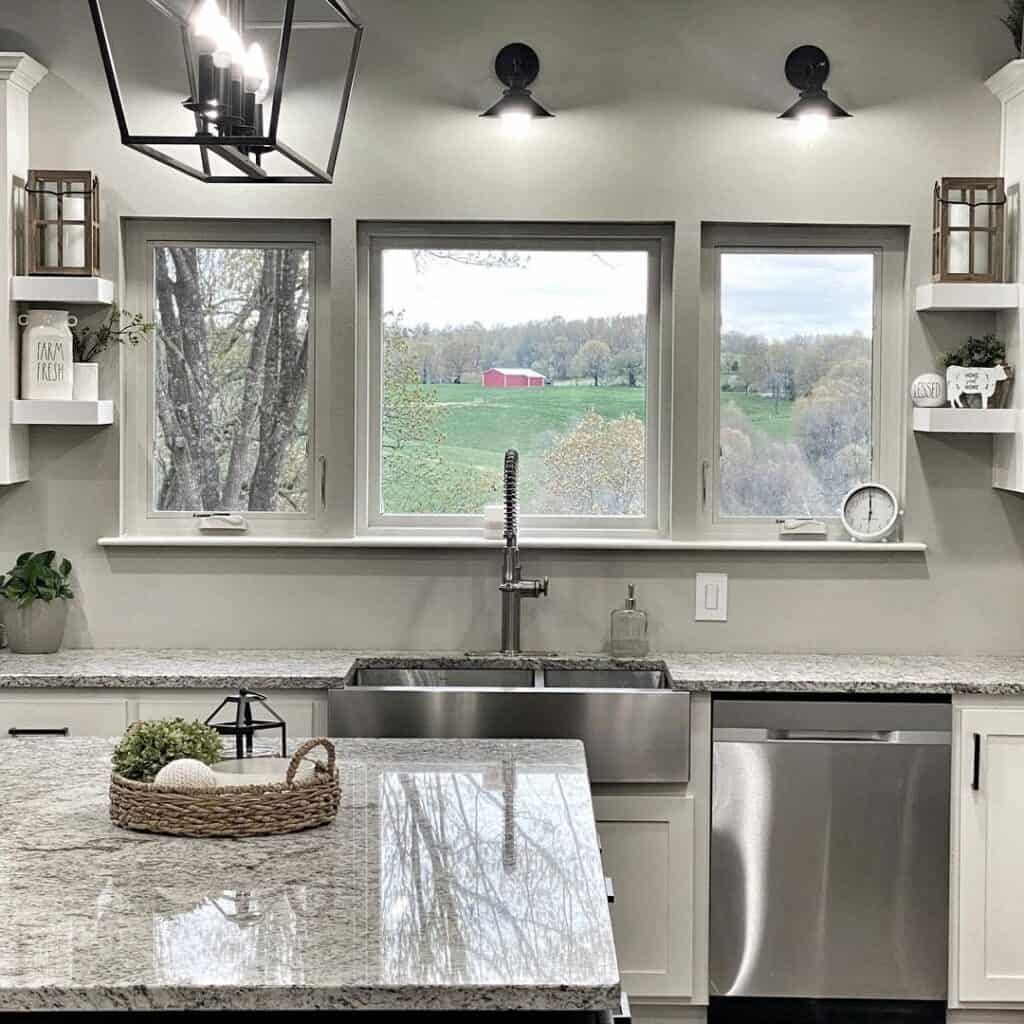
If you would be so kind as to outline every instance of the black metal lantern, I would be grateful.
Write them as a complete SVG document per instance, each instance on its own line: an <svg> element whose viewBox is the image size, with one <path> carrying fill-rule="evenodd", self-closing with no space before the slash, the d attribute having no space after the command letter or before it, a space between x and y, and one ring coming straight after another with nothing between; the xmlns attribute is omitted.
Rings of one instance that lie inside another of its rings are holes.
<svg viewBox="0 0 1024 1024"><path fill-rule="evenodd" d="M153 29L133 27L134 33L145 32L147 39L131 39L134 46L156 45L157 30L165 26L182 51L175 76L181 81L178 102L170 101L160 127L168 126L185 111L191 121L174 130L131 132L102 0L88 1L123 145L201 181L216 183L328 183L332 182L354 79L363 28L344 0L304 0L303 12L322 7L324 20L296 21L296 0L264 0L260 14L275 4L273 19L256 21L246 19L246 0L221 0L227 13L222 14L217 0L135 0L141 9L154 9L165 17ZM305 36L342 29L352 36L334 124L318 128L313 117L304 117L301 122L313 139L331 139L322 167L281 140L280 130L289 62L304 75L332 69L337 47L326 47L319 56L295 56L296 28ZM271 64L256 36L266 41L277 37L276 57ZM161 55L173 44L160 33ZM197 161L191 164L181 158L189 149ZM167 89L167 71L161 64L162 86Z"/></svg>
<svg viewBox="0 0 1024 1024"><path fill-rule="evenodd" d="M536 101L528 87L534 82L539 73L540 65L539 58L535 50L525 43L509 43L499 51L495 60L494 69L496 76L506 87L502 97L479 116L484 117L497 117L511 134L520 134L524 133L532 120L538 118L550 118L556 116Z"/></svg>
<svg viewBox="0 0 1024 1024"><path fill-rule="evenodd" d="M281 746L281 757L286 757L286 723L266 702L265 696L241 687L238 694L226 697L206 720L206 724L212 727L222 736L235 736L236 758L252 757L255 732L280 730ZM235 710L232 718L219 722L213 721L225 706L233 706ZM260 707L272 718L258 718L253 715L253 705Z"/></svg>
<svg viewBox="0 0 1024 1024"><path fill-rule="evenodd" d="M788 81L800 94L798 100L778 116L782 119L797 119L803 124L823 126L830 120L853 116L830 98L824 87L830 73L830 60L822 49L813 45L803 45L790 52L785 65L785 74Z"/></svg>

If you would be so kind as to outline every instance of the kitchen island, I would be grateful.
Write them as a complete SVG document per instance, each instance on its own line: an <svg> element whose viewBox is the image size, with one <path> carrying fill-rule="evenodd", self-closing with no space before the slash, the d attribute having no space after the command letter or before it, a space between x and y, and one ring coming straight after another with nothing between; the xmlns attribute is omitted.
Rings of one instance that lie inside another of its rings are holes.
<svg viewBox="0 0 1024 1024"><path fill-rule="evenodd" d="M174 838L117 829L108 819L107 787L113 740L45 738L4 744L0 809L0 1010L322 1010L425 1014L527 1011L532 1020L595 1020L619 1005L619 977L582 743L574 741L345 740L338 744L343 803L334 824L292 835L235 841Z"/></svg>

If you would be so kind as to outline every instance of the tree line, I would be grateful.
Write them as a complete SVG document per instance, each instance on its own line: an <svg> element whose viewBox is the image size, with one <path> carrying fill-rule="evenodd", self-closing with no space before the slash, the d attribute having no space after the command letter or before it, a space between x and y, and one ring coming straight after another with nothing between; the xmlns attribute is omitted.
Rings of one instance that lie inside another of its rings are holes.
<svg viewBox="0 0 1024 1024"><path fill-rule="evenodd" d="M604 384L622 384L635 387L643 383L645 373L646 319L642 314L567 320L559 316L512 325L486 326L476 323L437 328L427 324L409 325L402 328L408 360L414 365L422 384L465 382L493 366L531 368L553 381L587 378L596 386Z"/></svg>

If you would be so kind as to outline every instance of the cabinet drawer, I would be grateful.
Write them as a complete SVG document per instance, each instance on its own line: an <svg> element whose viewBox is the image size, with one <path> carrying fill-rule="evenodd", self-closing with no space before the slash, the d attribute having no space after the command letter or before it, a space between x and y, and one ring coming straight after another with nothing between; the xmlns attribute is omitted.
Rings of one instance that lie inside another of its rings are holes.
<svg viewBox="0 0 1024 1024"><path fill-rule="evenodd" d="M17 738L17 730L68 730L67 735L113 737L123 734L127 720L127 701L114 699L55 700L30 700L4 699L0 704L0 739Z"/></svg>

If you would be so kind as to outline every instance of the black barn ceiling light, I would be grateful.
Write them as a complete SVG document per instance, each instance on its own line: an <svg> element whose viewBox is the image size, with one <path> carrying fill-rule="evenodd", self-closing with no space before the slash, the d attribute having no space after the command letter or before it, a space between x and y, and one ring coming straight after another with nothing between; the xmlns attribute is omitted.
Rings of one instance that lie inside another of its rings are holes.
<svg viewBox="0 0 1024 1024"><path fill-rule="evenodd" d="M834 102L823 87L830 74L830 62L824 51L815 45L802 45L791 52L786 60L785 75L790 84L800 92L800 98L779 116L783 119L796 119L804 133L812 137L822 134L832 119L852 117L850 113Z"/></svg>
<svg viewBox="0 0 1024 1024"><path fill-rule="evenodd" d="M497 77L506 87L502 97L480 116L500 118L503 129L509 134L519 136L526 135L532 120L536 118L549 118L555 116L532 97L529 87L537 77L540 67L538 55L529 45L520 42L506 45L499 52L495 60L494 70Z"/></svg>
<svg viewBox="0 0 1024 1024"><path fill-rule="evenodd" d="M132 133L129 124L101 0L88 1L123 145L206 183L328 183L332 182L352 88L363 28L343 0L304 0L304 12L315 6L325 20L299 22L296 18L296 0L275 0L274 19L255 23L245 21L245 0L221 0L225 14L216 0L136 0L142 9L154 8L171 22L168 28L182 48L180 74L182 102L167 110L163 125L170 126L181 116L183 106L194 123L193 133L183 132ZM321 136L331 142L326 164L318 165L283 142L279 130L286 75L295 29L316 32L345 28L352 37L336 123L325 125ZM268 31L279 40L271 66L259 43L244 40L248 29L265 37ZM179 158L187 147L194 151L195 164ZM269 159L274 170L263 166Z"/></svg>

